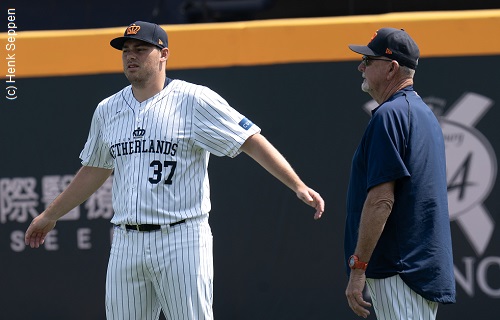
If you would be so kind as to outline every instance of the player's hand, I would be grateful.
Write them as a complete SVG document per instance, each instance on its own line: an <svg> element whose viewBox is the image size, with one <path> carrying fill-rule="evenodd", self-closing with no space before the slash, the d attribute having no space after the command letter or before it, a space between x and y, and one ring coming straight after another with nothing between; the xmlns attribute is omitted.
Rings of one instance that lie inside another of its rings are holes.
<svg viewBox="0 0 500 320"><path fill-rule="evenodd" d="M46 235L54 228L56 224L56 220L47 219L43 213L42 214L34 218L27 230L25 234L25 244L30 246L32 248L37 248L44 243Z"/></svg>
<svg viewBox="0 0 500 320"><path fill-rule="evenodd" d="M363 299L363 295L362 293L365 285L366 277L364 271L359 269L354 269L356 270L351 270L349 281L345 293L350 307L359 317L367 318L370 313L367 308L371 307L371 304Z"/></svg>
<svg viewBox="0 0 500 320"><path fill-rule="evenodd" d="M321 218L324 211L325 204L323 199L322 198L319 193L318 193L312 189L307 187L303 190L299 190L297 193L297 197L310 206L316 209L316 214L315 212L314 219L316 220Z"/></svg>

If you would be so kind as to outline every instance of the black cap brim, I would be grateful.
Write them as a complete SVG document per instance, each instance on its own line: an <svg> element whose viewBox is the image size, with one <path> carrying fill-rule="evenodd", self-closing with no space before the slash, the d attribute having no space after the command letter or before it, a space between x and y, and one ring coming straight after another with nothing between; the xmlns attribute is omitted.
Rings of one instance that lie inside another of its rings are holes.
<svg viewBox="0 0 500 320"><path fill-rule="evenodd" d="M127 40L134 39L142 41L155 46L161 49L166 48L163 46L161 46L156 43L153 42L139 37L129 36L121 36L123 37L118 37L113 39L110 41L110 45L114 48L118 50L122 50L124 44Z"/></svg>
<svg viewBox="0 0 500 320"><path fill-rule="evenodd" d="M347 46L352 50L352 51L357 53L360 54L368 56L380 56L380 55L376 53L367 46L365 45L351 45L353 44Z"/></svg>

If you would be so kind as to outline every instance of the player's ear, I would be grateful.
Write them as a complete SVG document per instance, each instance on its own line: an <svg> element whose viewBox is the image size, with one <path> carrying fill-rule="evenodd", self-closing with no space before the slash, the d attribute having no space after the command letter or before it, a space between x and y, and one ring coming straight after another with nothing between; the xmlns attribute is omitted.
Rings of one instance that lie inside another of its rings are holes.
<svg viewBox="0 0 500 320"><path fill-rule="evenodd" d="M168 48L164 48L160 50L161 55L160 57L162 61L167 61L169 56L169 50Z"/></svg>
<svg viewBox="0 0 500 320"><path fill-rule="evenodd" d="M389 80L390 79L394 78L398 72L400 68L400 67L399 63L395 60L392 60L388 67L389 67L388 74L387 76Z"/></svg>

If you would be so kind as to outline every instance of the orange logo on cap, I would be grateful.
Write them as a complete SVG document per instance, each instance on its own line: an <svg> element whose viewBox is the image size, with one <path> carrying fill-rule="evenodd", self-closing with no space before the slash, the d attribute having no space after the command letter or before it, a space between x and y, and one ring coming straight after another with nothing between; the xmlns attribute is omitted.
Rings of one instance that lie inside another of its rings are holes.
<svg viewBox="0 0 500 320"><path fill-rule="evenodd" d="M394 53L388 48L387 47L385 53L390 55L390 54Z"/></svg>
<svg viewBox="0 0 500 320"><path fill-rule="evenodd" d="M161 39L158 39L158 43L161 45L163 45L163 43Z"/></svg>
<svg viewBox="0 0 500 320"><path fill-rule="evenodd" d="M373 35L370 40L369 42L373 41L373 40L377 35L377 33L378 29Z"/></svg>
<svg viewBox="0 0 500 320"><path fill-rule="evenodd" d="M133 24L129 26L126 31L126 35L132 35L130 34L134 35L138 33L141 27L134 24Z"/></svg>

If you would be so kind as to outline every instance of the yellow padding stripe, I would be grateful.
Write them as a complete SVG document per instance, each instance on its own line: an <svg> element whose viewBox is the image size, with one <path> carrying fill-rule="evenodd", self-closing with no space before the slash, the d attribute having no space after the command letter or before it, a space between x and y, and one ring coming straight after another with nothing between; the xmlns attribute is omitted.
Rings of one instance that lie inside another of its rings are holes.
<svg viewBox="0 0 500 320"><path fill-rule="evenodd" d="M183 69L307 62L342 61L360 59L347 48L348 44L366 44L376 29L387 27L405 28L419 45L422 57L500 55L500 10L477 10L472 11L397 13L363 16L274 20L182 25L163 25L169 36L169 48L171 53L168 63L168 69ZM19 31L0 34L0 40L6 46L14 44L15 50L3 50L5 56L15 54L11 67L15 66L15 78L69 75L78 75L122 72L121 53L109 45L110 39L122 35L125 27L114 28L53 31ZM22 30L22 18L19 23L17 29ZM7 72L7 64L4 69L0 72Z"/></svg>

